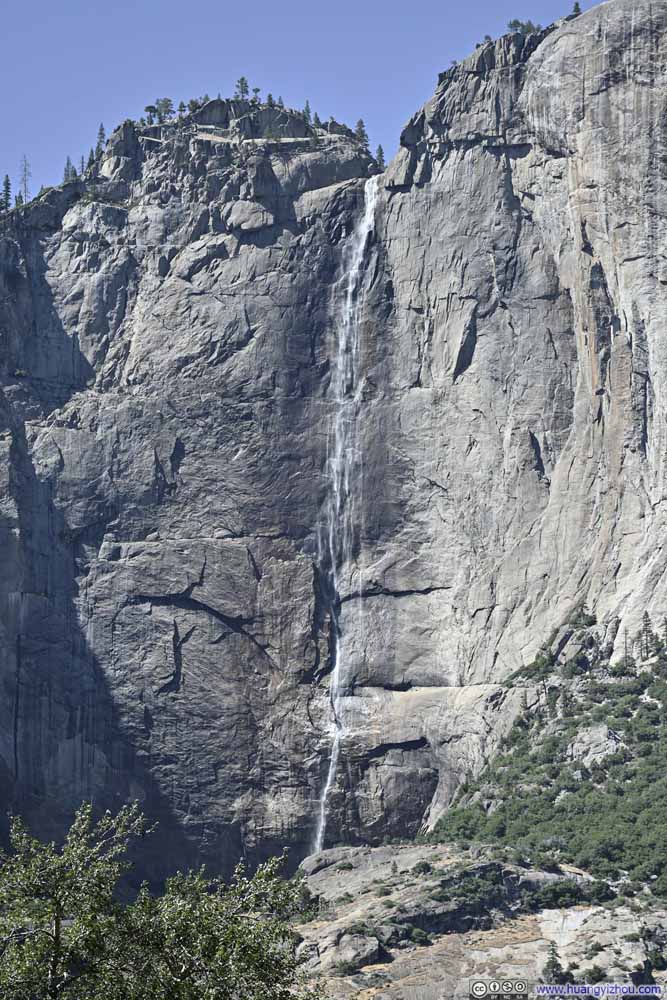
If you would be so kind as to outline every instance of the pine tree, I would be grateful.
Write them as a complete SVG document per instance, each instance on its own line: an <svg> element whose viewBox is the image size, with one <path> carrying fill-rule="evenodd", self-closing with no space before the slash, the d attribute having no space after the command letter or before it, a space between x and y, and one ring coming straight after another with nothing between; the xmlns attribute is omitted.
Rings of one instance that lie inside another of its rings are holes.
<svg viewBox="0 0 667 1000"><path fill-rule="evenodd" d="M178 115L179 117L183 117L185 115L186 111L186 107L183 101L181 100L178 106Z"/></svg>
<svg viewBox="0 0 667 1000"><path fill-rule="evenodd" d="M285 105L282 96L279 96L277 101L277 105L279 108L284 109Z"/></svg>
<svg viewBox="0 0 667 1000"><path fill-rule="evenodd" d="M308 100L306 100L303 110L303 117L305 118L306 122L311 123L311 110L310 105Z"/></svg>
<svg viewBox="0 0 667 1000"><path fill-rule="evenodd" d="M167 97L155 99L155 107L158 120L159 123L163 123L167 118L173 117L174 111L173 101Z"/></svg>
<svg viewBox="0 0 667 1000"><path fill-rule="evenodd" d="M95 157L94 150L91 148L89 152L87 163L87 169L92 170L95 165Z"/></svg>
<svg viewBox="0 0 667 1000"><path fill-rule="evenodd" d="M526 36L532 33L536 33L542 30L542 26L538 23L536 24L530 20L522 21L516 18L509 21L507 26L508 32L521 34Z"/></svg>
<svg viewBox="0 0 667 1000"><path fill-rule="evenodd" d="M72 178L72 173L73 167L71 159L68 155L66 161L63 173L63 183L68 183Z"/></svg>
<svg viewBox="0 0 667 1000"><path fill-rule="evenodd" d="M20 165L20 186L22 198L21 204L29 202L29 182L32 176L31 170L26 156L24 153Z"/></svg>
<svg viewBox="0 0 667 1000"><path fill-rule="evenodd" d="M367 149L369 140L363 119L359 119L355 127L355 136L362 144Z"/></svg>
<svg viewBox="0 0 667 1000"><path fill-rule="evenodd" d="M201 105L198 99L193 98L189 100L188 105L188 111L192 114L200 109Z"/></svg>
<svg viewBox="0 0 667 1000"><path fill-rule="evenodd" d="M320 128L322 127L322 123L320 118L317 112L315 112L313 116L313 118L312 123L314 127Z"/></svg>
<svg viewBox="0 0 667 1000"><path fill-rule="evenodd" d="M375 158L381 171L384 171L386 167L385 157L382 145L378 145Z"/></svg>
<svg viewBox="0 0 667 1000"><path fill-rule="evenodd" d="M11 182L8 174L6 174L4 178L2 189L2 203L4 211L9 211L11 207Z"/></svg>
<svg viewBox="0 0 667 1000"><path fill-rule="evenodd" d="M542 971L541 978L542 982L552 984L564 984L572 981L572 977L570 973L564 971L560 963L556 946L554 942L551 942L549 947L548 958L547 962Z"/></svg>
<svg viewBox="0 0 667 1000"><path fill-rule="evenodd" d="M642 618L642 625L640 635L640 648L642 661L648 659L653 645L653 636L650 616L646 610Z"/></svg>
<svg viewBox="0 0 667 1000"><path fill-rule="evenodd" d="M257 104L260 103L260 95L261 91L259 87L255 87L252 89L253 95L252 101Z"/></svg>
<svg viewBox="0 0 667 1000"><path fill-rule="evenodd" d="M268 93L267 96L266 102L269 107L274 107L275 103L272 93Z"/></svg>
<svg viewBox="0 0 667 1000"><path fill-rule="evenodd" d="M85 172L86 167L85 163L85 159L83 155L80 158L80 163L79 176L83 176Z"/></svg>
<svg viewBox="0 0 667 1000"><path fill-rule="evenodd" d="M247 78L245 76L241 76L237 81L234 96L236 99L247 100L249 93L249 86Z"/></svg>
<svg viewBox="0 0 667 1000"><path fill-rule="evenodd" d="M580 5L578 1L579 0L575 0L572 13L574 16L578 16L582 13Z"/></svg>
<svg viewBox="0 0 667 1000"><path fill-rule="evenodd" d="M211 99L208 93L205 93L201 100L202 105L209 103Z"/></svg>
<svg viewBox="0 0 667 1000"><path fill-rule="evenodd" d="M101 122L98 131L95 153L98 159L102 156L106 142L106 136L104 126Z"/></svg>
<svg viewBox="0 0 667 1000"><path fill-rule="evenodd" d="M24 205L24 200L22 195L20 191L19 191L15 197L15 206L16 208L20 208Z"/></svg>

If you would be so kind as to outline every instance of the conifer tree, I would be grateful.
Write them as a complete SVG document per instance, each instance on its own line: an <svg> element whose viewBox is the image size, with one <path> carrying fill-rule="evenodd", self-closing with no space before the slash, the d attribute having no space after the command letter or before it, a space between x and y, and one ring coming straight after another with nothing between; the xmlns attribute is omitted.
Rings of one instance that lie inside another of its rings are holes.
<svg viewBox="0 0 667 1000"><path fill-rule="evenodd" d="M185 115L186 111L186 107L183 101L181 100L178 106L178 113L179 117L183 117Z"/></svg>
<svg viewBox="0 0 667 1000"><path fill-rule="evenodd" d="M86 167L85 163L85 159L83 155L80 157L80 161L79 176L83 176L85 172Z"/></svg>
<svg viewBox="0 0 667 1000"><path fill-rule="evenodd" d="M31 170L26 156L24 153L20 165L20 186L22 198L21 204L29 202L29 183L32 176Z"/></svg>
<svg viewBox="0 0 667 1000"><path fill-rule="evenodd" d="M315 112L313 116L313 120L312 123L315 127L320 128L322 127L322 123L320 118L317 112Z"/></svg>
<svg viewBox="0 0 667 1000"><path fill-rule="evenodd" d="M273 107L275 106L275 102L272 93L268 93L266 102L269 107Z"/></svg>
<svg viewBox="0 0 667 1000"><path fill-rule="evenodd" d="M582 13L581 9L580 4L577 0L575 0L572 13L574 16L578 16Z"/></svg>
<svg viewBox="0 0 667 1000"><path fill-rule="evenodd" d="M101 122L98 131L95 153L98 159L102 156L106 142L106 136L104 126Z"/></svg>
<svg viewBox="0 0 667 1000"><path fill-rule="evenodd" d="M564 970L560 963L555 943L551 941L549 949L547 962L542 971L541 978L542 982L552 984L564 984L572 981L572 975Z"/></svg>
<svg viewBox="0 0 667 1000"><path fill-rule="evenodd" d="M66 163L64 168L63 177L63 183L68 183L72 178L73 165L70 157L67 155Z"/></svg>
<svg viewBox="0 0 667 1000"><path fill-rule="evenodd" d="M363 119L359 119L355 127L355 136L367 149L369 140Z"/></svg>
<svg viewBox="0 0 667 1000"><path fill-rule="evenodd" d="M20 191L16 194L15 199L15 206L16 208L20 208L24 205L24 200L22 195Z"/></svg>
<svg viewBox="0 0 667 1000"><path fill-rule="evenodd" d="M509 21L507 26L508 32L521 34L525 36L542 30L542 26L538 23L534 23L530 20L522 21L516 18Z"/></svg>
<svg viewBox="0 0 667 1000"><path fill-rule="evenodd" d="M155 99L155 107L158 120L159 123L162 123L168 118L172 117L174 113L174 108L172 99L167 97Z"/></svg>
<svg viewBox="0 0 667 1000"><path fill-rule="evenodd" d="M257 104L260 103L260 95L261 91L259 87L255 87L252 89L253 95L252 101Z"/></svg>
<svg viewBox="0 0 667 1000"><path fill-rule="evenodd" d="M303 110L303 117L305 118L306 122L311 123L311 110L310 105L308 100L306 100Z"/></svg>
<svg viewBox="0 0 667 1000"><path fill-rule="evenodd" d="M94 150L91 148L89 152L87 163L87 170L93 170L95 163L95 157Z"/></svg>
<svg viewBox="0 0 667 1000"><path fill-rule="evenodd" d="M650 617L647 610L645 611L642 618L642 625L640 635L640 648L642 660L647 660L652 650L653 642L653 636Z"/></svg>
<svg viewBox="0 0 667 1000"><path fill-rule="evenodd" d="M236 99L247 100L249 93L249 84L247 79L244 75L237 80L234 96Z"/></svg>
<svg viewBox="0 0 667 1000"><path fill-rule="evenodd" d="M375 158L381 171L385 171L386 165L384 151L382 145L378 145Z"/></svg>
<svg viewBox="0 0 667 1000"><path fill-rule="evenodd" d="M282 96L279 96L277 102L278 107L282 109L284 109L285 105Z"/></svg>
<svg viewBox="0 0 667 1000"><path fill-rule="evenodd" d="M11 183L9 175L5 174L2 190L2 202L4 211L9 211L11 207Z"/></svg>

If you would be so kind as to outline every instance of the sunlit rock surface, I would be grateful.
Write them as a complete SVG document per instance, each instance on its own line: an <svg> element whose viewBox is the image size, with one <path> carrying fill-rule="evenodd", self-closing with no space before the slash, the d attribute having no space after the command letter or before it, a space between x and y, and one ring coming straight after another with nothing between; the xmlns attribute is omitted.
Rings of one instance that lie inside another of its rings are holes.
<svg viewBox="0 0 667 1000"><path fill-rule="evenodd" d="M439 817L463 775L481 768L519 709L520 692L500 686L584 602L607 628L607 639L636 631L645 608L658 620L667 608L664 580L665 416L665 216L667 5L613 0L536 36L506 36L443 74L434 97L404 130L399 154L382 177L359 295L358 452L354 466L355 544L333 594L317 543L330 487L327 452L334 412L330 388L344 250L363 206L363 185L377 168L358 142L338 125L318 133L286 112L258 112L238 102L214 102L184 124L141 130L126 122L109 141L99 174L48 192L10 222L0 241L0 553L0 785L4 801L53 834L83 797L107 807L136 796L161 823L150 874L202 859L219 868L291 845L297 857L312 844L334 734L329 689L335 609L345 680L345 733L328 806L327 843L412 834Z"/></svg>

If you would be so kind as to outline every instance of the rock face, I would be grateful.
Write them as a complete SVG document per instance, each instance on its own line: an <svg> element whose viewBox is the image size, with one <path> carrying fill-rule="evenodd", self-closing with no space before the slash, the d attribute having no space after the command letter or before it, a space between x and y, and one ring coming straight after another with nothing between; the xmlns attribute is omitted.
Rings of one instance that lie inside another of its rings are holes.
<svg viewBox="0 0 667 1000"><path fill-rule="evenodd" d="M554 982L546 970L553 951L562 970L569 971L575 984L603 981L625 984L626 994L637 984L665 985L667 977L660 960L667 938L667 911L648 896L605 904L540 905L540 892L546 899L558 885L592 884L576 869L553 874L523 866L509 865L436 846L331 849L306 861L307 885L319 903L313 919L299 928L304 965L314 980L323 980L328 994L335 1000L350 998L384 1000L461 1000L470 996L469 981L520 979L528 983L528 996L537 982ZM452 900L443 900L443 887L453 886ZM465 885L476 889L465 898Z"/></svg>
<svg viewBox="0 0 667 1000"><path fill-rule="evenodd" d="M212 102L191 120L142 130L128 121L112 135L97 176L51 190L10 220L0 241L0 552L0 785L3 800L54 834L83 797L108 806L136 796L161 823L152 875L199 859L224 870L242 854L255 859L288 843L299 855L311 846L332 747L333 719L328 695L335 645L344 671L344 732L327 808L327 842L412 834L438 818L464 774L481 767L519 708L519 692L500 683L585 601L609 627L609 638L636 629L645 608L658 618L665 610L663 534L665 483L664 213L667 4L615 0L536 36L506 36L442 75L435 96L404 130L400 153L379 181L375 218L356 295L360 352L353 379L357 406L354 556L336 572L336 593L318 544L331 483L328 447L335 406L330 389L347 247L375 164L346 129L313 130L295 119L238 102Z"/></svg>

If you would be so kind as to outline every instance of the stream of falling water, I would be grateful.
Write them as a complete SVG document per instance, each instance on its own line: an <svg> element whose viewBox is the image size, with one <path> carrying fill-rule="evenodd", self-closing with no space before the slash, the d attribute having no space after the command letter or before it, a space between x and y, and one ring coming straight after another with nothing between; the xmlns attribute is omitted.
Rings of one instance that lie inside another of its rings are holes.
<svg viewBox="0 0 667 1000"><path fill-rule="evenodd" d="M342 700L345 689L344 666L341 653L341 632L338 596L341 570L349 565L353 554L356 519L356 501L359 495L363 470L359 444L358 421L361 387L358 370L363 277L366 246L374 225L378 178L370 178L364 187L364 210L344 248L342 275L338 284L334 310L334 327L337 339L331 374L330 393L334 409L327 447L329 487L324 521L318 534L319 563L328 573L333 597L331 605L333 653L334 660L330 683L330 699L333 723L333 738L327 776L319 803L319 813L314 845L315 853L323 849L326 831L328 798L336 776L342 739L345 731Z"/></svg>

